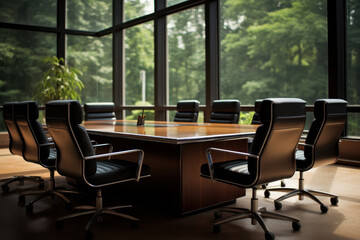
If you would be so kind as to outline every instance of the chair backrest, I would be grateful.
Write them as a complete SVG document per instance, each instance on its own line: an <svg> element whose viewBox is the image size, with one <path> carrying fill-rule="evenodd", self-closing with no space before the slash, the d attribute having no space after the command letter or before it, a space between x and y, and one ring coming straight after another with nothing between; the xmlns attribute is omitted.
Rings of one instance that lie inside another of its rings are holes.
<svg viewBox="0 0 360 240"><path fill-rule="evenodd" d="M313 145L313 148L306 146L304 150L306 159L303 164L310 168L322 165L331 164L337 161L339 153L339 139L340 139L346 123L347 115L347 101L340 99L318 99L314 105L314 119L309 130L305 143Z"/></svg>
<svg viewBox="0 0 360 240"><path fill-rule="evenodd" d="M5 103L3 106L3 119L9 135L9 150L12 154L22 156L23 146L23 140L16 123L14 117L14 106L18 103L12 102L8 102L10 103Z"/></svg>
<svg viewBox="0 0 360 240"><path fill-rule="evenodd" d="M248 170L250 174L256 176L253 183L256 185L291 177L294 173L296 169L295 160L295 151L305 125L306 115L305 106L306 102L297 98L269 98L262 101L260 109L260 119L262 124L257 130L255 135L249 152L259 156L258 160L254 158L249 158L248 163Z"/></svg>
<svg viewBox="0 0 360 240"><path fill-rule="evenodd" d="M214 100L212 104L212 111L210 119L211 124L212 123L227 123L232 124L230 123L236 124L239 122L240 110L240 102L237 100Z"/></svg>
<svg viewBox="0 0 360 240"><path fill-rule="evenodd" d="M251 124L261 124L260 117L260 108L262 100L263 99L259 99L255 101L255 112L253 116Z"/></svg>
<svg viewBox="0 0 360 240"><path fill-rule="evenodd" d="M88 135L85 128L81 125L83 118L83 114L81 106L79 102L75 100L58 100L54 101L51 101L46 104L46 120L47 126L55 144L57 152L57 156L56 167L59 174L77 179L81 179L85 176L95 175L97 166L95 161L89 159L84 166L83 157L95 155L95 153Z"/></svg>
<svg viewBox="0 0 360 240"><path fill-rule="evenodd" d="M40 144L48 143L46 135L38 119L39 114L38 103L31 101L22 102L15 105L14 113L14 117L24 141L23 142L24 146L23 151L23 155L24 159L28 161L37 163L42 164L42 160L47 160L49 156L50 150L50 146L41 147L40 149Z"/></svg>
<svg viewBox="0 0 360 240"><path fill-rule="evenodd" d="M195 100L183 100L177 102L177 112L174 118L174 122L197 122L198 118L199 106L199 101Z"/></svg>
<svg viewBox="0 0 360 240"><path fill-rule="evenodd" d="M99 102L95 103L88 103L84 104L85 119L86 121L91 120L116 120L115 110L115 106L113 102Z"/></svg>

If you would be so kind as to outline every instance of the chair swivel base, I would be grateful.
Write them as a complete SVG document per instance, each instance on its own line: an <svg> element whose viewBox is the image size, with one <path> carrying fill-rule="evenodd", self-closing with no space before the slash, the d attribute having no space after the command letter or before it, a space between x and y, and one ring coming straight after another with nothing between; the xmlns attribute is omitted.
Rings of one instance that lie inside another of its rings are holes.
<svg viewBox="0 0 360 240"><path fill-rule="evenodd" d="M63 194L81 194L81 193L74 191L67 190L58 188L55 188L55 184L54 171L50 170L49 190L32 191L24 192L20 193L19 198L19 203L25 203L25 196L30 195L36 195L26 206L26 212L28 213L32 213L33 211L33 204L41 199L45 198L46 197L51 197L52 199L56 196L57 196L64 200L65 202L66 209L71 210L72 206L71 201Z"/></svg>
<svg viewBox="0 0 360 240"><path fill-rule="evenodd" d="M71 210L72 208L72 204L70 200L64 195L62 194L80 194L79 192L67 190L53 189L54 190L39 191L35 191L23 193L22 192L19 196L19 202L21 203L25 203L25 196L30 195L38 195L32 199L26 206L26 212L28 213L32 213L33 211L33 207L34 203L46 197L51 197L52 200L56 195L60 198L65 201L65 206L67 210Z"/></svg>
<svg viewBox="0 0 360 240"><path fill-rule="evenodd" d="M316 202L320 205L320 209L322 213L326 213L328 211L328 207L319 200L315 195L322 196L330 197L330 201L332 205L337 205L338 201L338 195L326 192L308 189L304 189L303 178L303 172L300 172L299 185L299 189L293 188L277 188L269 189L265 190L264 195L267 199L270 195L270 191L283 192L284 192L288 193L274 200L274 203L275 209L279 210L282 208L282 204L279 202L281 201L294 196L298 196L299 200L303 200L304 196L309 198Z"/></svg>
<svg viewBox="0 0 360 240"><path fill-rule="evenodd" d="M11 183L16 182L20 182L21 187L23 184L24 186L24 181L27 181L39 183L39 189L42 189L44 186L44 180L39 176L13 176L15 177L4 179L2 179L1 182L6 182L1 185L1 187L3 192L5 193L9 192L10 189L8 185Z"/></svg>
<svg viewBox="0 0 360 240"><path fill-rule="evenodd" d="M214 233L219 233L221 230L221 224L233 221L247 218L251 218L251 223L254 225L259 223L265 233L265 240L271 240L275 239L275 235L271 232L269 230L265 224L263 218L268 218L289 221L291 221L293 230L296 231L300 230L301 228L300 220L292 217L277 213L267 212L266 207L257 208L258 200L256 197L256 189L253 189L253 196L251 200L251 209L230 207L221 208L213 214L216 220L213 226ZM234 214L223 218L221 212L233 213Z"/></svg>
<svg viewBox="0 0 360 240"><path fill-rule="evenodd" d="M63 221L74 218L86 215L92 215L87 224L85 228L85 233L86 239L92 239L92 233L90 229L95 222L102 220L102 215L111 215L127 219L132 221L130 225L134 228L138 227L139 219L126 214L120 213L114 210L128 208L130 208L133 206L131 205L117 206L103 208L101 189L98 189L97 192L96 202L96 206L79 206L72 209L75 210L79 210L84 212L79 212L68 215L57 219L56 225L58 229L63 227Z"/></svg>

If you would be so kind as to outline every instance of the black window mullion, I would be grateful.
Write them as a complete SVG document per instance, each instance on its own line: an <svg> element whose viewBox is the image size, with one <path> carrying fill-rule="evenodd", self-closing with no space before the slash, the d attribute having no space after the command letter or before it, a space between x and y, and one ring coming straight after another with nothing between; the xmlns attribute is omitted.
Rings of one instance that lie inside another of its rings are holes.
<svg viewBox="0 0 360 240"><path fill-rule="evenodd" d="M204 121L207 122L209 121L211 113L211 105L213 100L220 98L219 67L219 30L219 1L208 1L205 5L205 13L206 35L206 107L204 113Z"/></svg>
<svg viewBox="0 0 360 240"><path fill-rule="evenodd" d="M125 93L124 90L123 77L124 67L124 63L123 58L124 60L123 35L123 31L122 29L119 31L114 31L113 34L113 100L115 105L116 111L116 115L118 119L122 119L124 114L123 115L123 111L119 110L119 107L124 105L123 97ZM123 0L113 0L113 25L121 24L123 20Z"/></svg>
<svg viewBox="0 0 360 240"><path fill-rule="evenodd" d="M329 98L337 98L346 99L346 0L328 0L328 62L329 60L328 69L328 94Z"/></svg>
<svg viewBox="0 0 360 240"><path fill-rule="evenodd" d="M155 35L154 37L155 45L155 92L154 90L155 98L155 120L163 121L166 120L166 110L160 110L162 107L167 105L167 93L168 95L167 86L167 67L168 69L167 60L167 34L166 17L164 16L158 17L157 12L166 7L166 0L155 0L155 10L154 28Z"/></svg>
<svg viewBox="0 0 360 240"><path fill-rule="evenodd" d="M66 0L57 0L57 31L58 29L57 36L57 57L61 58L60 57L65 59L66 55L66 40L65 36L66 16Z"/></svg>

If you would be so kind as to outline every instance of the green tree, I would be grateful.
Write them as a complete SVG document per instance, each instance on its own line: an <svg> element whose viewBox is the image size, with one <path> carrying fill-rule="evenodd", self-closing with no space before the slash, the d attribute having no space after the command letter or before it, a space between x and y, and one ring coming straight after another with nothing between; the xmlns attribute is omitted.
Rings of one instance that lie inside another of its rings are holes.
<svg viewBox="0 0 360 240"><path fill-rule="evenodd" d="M169 103L175 106L178 100L187 99L196 99L204 104L205 100L205 33L204 10L204 6L194 8L172 15L167 18L168 27L169 81Z"/></svg>
<svg viewBox="0 0 360 240"><path fill-rule="evenodd" d="M222 6L223 16L227 20L223 20L222 40L221 95L230 98L238 98L244 104L252 104L257 98L274 97L299 97L307 100L310 104L319 98L327 96L327 32L326 1L322 0L315 1L311 0L265 1L226 0Z"/></svg>

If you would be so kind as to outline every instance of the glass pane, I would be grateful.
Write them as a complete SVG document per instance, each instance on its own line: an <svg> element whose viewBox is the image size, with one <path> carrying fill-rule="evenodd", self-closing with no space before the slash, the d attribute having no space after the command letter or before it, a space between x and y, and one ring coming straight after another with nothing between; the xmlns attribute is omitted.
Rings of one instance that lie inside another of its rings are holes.
<svg viewBox="0 0 360 240"><path fill-rule="evenodd" d="M38 83L42 78L48 66L43 61L47 56L56 55L56 34L43 33L37 32L4 29L0 29L0 95L0 105L9 101L21 101L34 99L34 93Z"/></svg>
<svg viewBox="0 0 360 240"><path fill-rule="evenodd" d="M348 113L348 117L347 124L348 122L347 136L354 136L359 137L360 135L360 113Z"/></svg>
<svg viewBox="0 0 360 240"><path fill-rule="evenodd" d="M56 27L57 11L57 1L51 0L35 0L31 1L27 0L15 0L17 1L9 0L0 0L0 22L6 22L11 23L31 25L51 27Z"/></svg>
<svg viewBox="0 0 360 240"><path fill-rule="evenodd" d="M194 99L199 100L201 105L205 103L205 30L204 7L200 6L167 17L168 43L169 84L168 85L169 98L168 105L176 105L179 100L190 99Z"/></svg>
<svg viewBox="0 0 360 240"><path fill-rule="evenodd" d="M68 29L95 31L103 30L112 26L112 0L107 0L85 1L71 0L67 0L67 19L66 24Z"/></svg>
<svg viewBox="0 0 360 240"><path fill-rule="evenodd" d="M187 0L167 0L167 6L171 6L182 2L189 1Z"/></svg>
<svg viewBox="0 0 360 240"><path fill-rule="evenodd" d="M251 1L220 0L220 17L221 21L220 32L221 51L220 64L220 82L221 98L232 98L239 99L243 105L249 104L253 105L255 100L268 97L298 97L306 100L308 104L313 104L316 99L327 97L328 88L327 19L327 0L301 1L269 1L265 0Z"/></svg>
<svg viewBox="0 0 360 240"><path fill-rule="evenodd" d="M126 110L125 113L125 119L128 120L137 120L139 115L142 115L142 109L137 109L139 110ZM155 118L155 111L153 110L145 110L144 113L145 117L146 116L145 120L145 124L146 124L146 120L153 121Z"/></svg>
<svg viewBox="0 0 360 240"><path fill-rule="evenodd" d="M360 44L360 5L358 1L352 0L347 0L347 17L348 15L347 24L347 60L347 99L349 104L354 104L359 105L360 103ZM347 136L360 136L360 113L348 113L348 123Z"/></svg>
<svg viewBox="0 0 360 240"><path fill-rule="evenodd" d="M145 15L150 14L154 12L154 0L125 0L124 3L124 21L126 21L140 17L144 16Z"/></svg>
<svg viewBox="0 0 360 240"><path fill-rule="evenodd" d="M82 72L80 79L83 83L84 87L81 93L82 103L91 102L104 102L113 101L112 94L112 36L110 35L99 38L67 35L67 64L78 69Z"/></svg>
<svg viewBox="0 0 360 240"><path fill-rule="evenodd" d="M141 106L154 105L154 30L153 21L148 23L142 24L125 30L125 77L124 81L125 89L124 93L125 95L125 105L134 105Z"/></svg>
<svg viewBox="0 0 360 240"><path fill-rule="evenodd" d="M244 125L250 125L252 121L254 113L256 112L253 111L247 112L241 111L240 114L239 120L239 124Z"/></svg>
<svg viewBox="0 0 360 240"><path fill-rule="evenodd" d="M35 92L48 67L43 61L47 56L56 55L56 34L43 33L17 30L0 29L0 106L6 102L15 101L35 100ZM0 131L5 131L4 125L1 125Z"/></svg>

